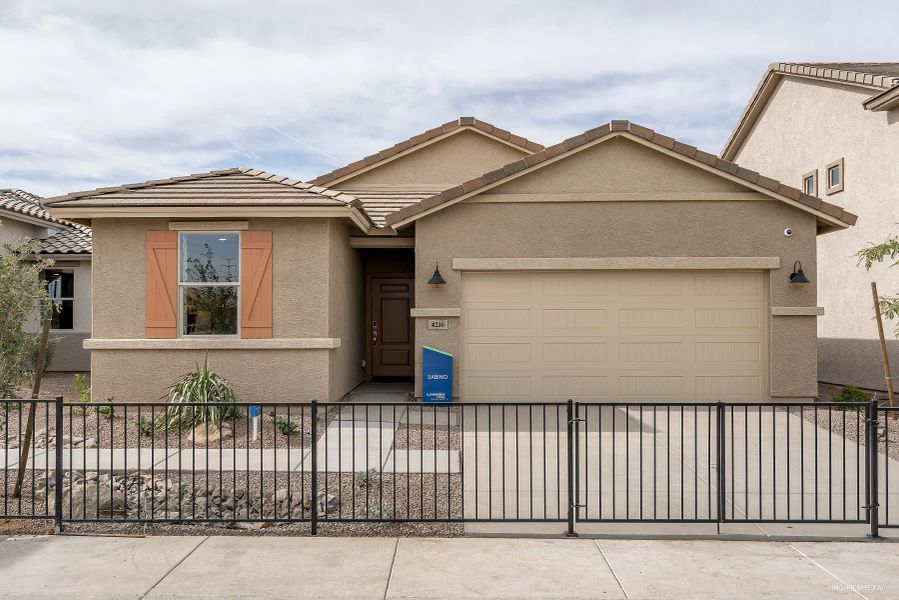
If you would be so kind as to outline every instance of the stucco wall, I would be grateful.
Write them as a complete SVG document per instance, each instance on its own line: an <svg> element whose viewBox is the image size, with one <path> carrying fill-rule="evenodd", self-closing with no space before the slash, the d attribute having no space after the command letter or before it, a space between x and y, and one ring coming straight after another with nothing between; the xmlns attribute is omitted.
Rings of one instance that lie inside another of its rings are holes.
<svg viewBox="0 0 899 600"><path fill-rule="evenodd" d="M362 364L365 352L364 345L364 291L362 267L362 258L358 251L350 247L348 226L332 218L329 231L330 255L330 284L329 321L330 337L340 337L342 346L331 351L331 361L329 366L330 384L329 398L338 399L363 381L364 375Z"/></svg>
<svg viewBox="0 0 899 600"><path fill-rule="evenodd" d="M22 222L4 214L0 216L0 246L5 243L9 243L24 238L35 238L47 235L48 231L47 227L40 227L27 223ZM0 247L0 254L3 253L2 247Z"/></svg>
<svg viewBox="0 0 899 600"><path fill-rule="evenodd" d="M899 269L878 265L869 272L858 266L853 254L868 244L881 241L899 232L899 117L899 111L873 112L864 110L861 103L874 92L843 85L788 77L781 81L740 151L736 154L735 162L798 187L804 174L817 168L819 196L859 215L858 224L850 229L821 236L818 240L818 285L820 301L827 311L818 321L821 355L819 377L824 381L881 389L885 386L880 367L879 345L862 342L877 339L869 282L876 279L882 294L899 294ZM825 194L825 165L840 158L846 162L844 191L830 195ZM899 365L899 341L890 341L894 365ZM889 337L896 324L886 322Z"/></svg>
<svg viewBox="0 0 899 600"><path fill-rule="evenodd" d="M241 402L305 402L327 398L329 393L327 372L330 350L220 350L200 351L170 350L142 350L92 351L92 366L91 379L93 400L102 400L112 395L117 401L157 402L166 392L166 388L183 375L194 370L208 355L210 367L231 382Z"/></svg>
<svg viewBox="0 0 899 600"><path fill-rule="evenodd" d="M330 336L329 280L331 229L328 219L252 219L249 228L273 232L273 337L278 338L323 338ZM145 335L145 232L149 230L168 230L168 219L96 219L93 224L94 264L93 290L94 300L94 339L143 339ZM307 350L209 350L212 368L231 380L243 399L264 399L284 401L330 399L329 356L334 350L311 349ZM176 377L193 368L206 353L189 350L92 350L91 355L93 394L96 399L112 395L122 399L152 401L159 398Z"/></svg>
<svg viewBox="0 0 899 600"><path fill-rule="evenodd" d="M795 286L787 282L794 260L801 260L808 277L815 282L815 217L778 201L760 201L751 193L746 200L684 200L638 201L640 195L690 191L700 194L730 194L744 188L630 142L620 141L587 150L582 155L535 172L501 188L492 197L481 195L416 221L416 306L420 308L459 308L461 303L461 273L450 268L453 258L588 257L657 256L780 256L781 268L770 271L769 296L771 306L816 306L815 285ZM770 392L773 397L811 398L816 395L814 317L770 317L770 356L783 361L783 365L770 370ZM421 345L430 345L459 354L459 318L451 318L449 331L427 330L426 319L416 319L416 374L420 373ZM426 274L438 260L447 284L436 289L426 284ZM634 193L634 202L602 200L602 193ZM792 238L782 235L787 226L795 230ZM416 381L416 394L420 394L420 381ZM458 394L458 371L455 378Z"/></svg>
<svg viewBox="0 0 899 600"><path fill-rule="evenodd" d="M369 171L349 179L337 185L340 189L355 189L398 185L450 187L480 175L487 170L504 165L519 159L528 152L469 130L464 130Z"/></svg>

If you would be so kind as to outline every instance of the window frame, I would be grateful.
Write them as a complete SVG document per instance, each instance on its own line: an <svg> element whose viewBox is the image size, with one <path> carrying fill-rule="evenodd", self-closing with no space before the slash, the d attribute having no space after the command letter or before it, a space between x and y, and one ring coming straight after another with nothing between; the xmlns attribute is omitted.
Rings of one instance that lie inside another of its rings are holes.
<svg viewBox="0 0 899 600"><path fill-rule="evenodd" d="M242 263L241 248L241 231L210 230L201 231L179 231L177 247L178 263L178 292L177 339L241 339L241 273L242 269L238 269L238 277L236 282L207 283L189 282L182 281L183 272L182 257L181 253L183 236L190 235L236 235L238 244L238 265ZM237 303L236 307L235 334L186 334L185 329L185 289L199 287L232 287L236 288Z"/></svg>
<svg viewBox="0 0 899 600"><path fill-rule="evenodd" d="M72 328L55 328L51 326L50 332L77 332L75 316L75 305L76 301L75 292L75 267L50 267L41 270L43 281L47 288L47 298L50 303L61 305L65 301L72 301ZM53 271L69 273L72 275L72 297L62 296L55 298L49 296L49 280L44 278L49 271Z"/></svg>
<svg viewBox="0 0 899 600"><path fill-rule="evenodd" d="M813 192L809 195L818 196L818 173L817 169L816 169L804 174L801 179L801 191L806 194L810 193L806 190L806 186L805 184L808 179L811 178L813 182Z"/></svg>
<svg viewBox="0 0 899 600"><path fill-rule="evenodd" d="M841 158L826 165L825 172L826 182L825 180L826 192L828 195L840 192L844 190L845 176L844 159ZM838 170L840 176L838 185L831 185L831 171L834 169L838 169Z"/></svg>

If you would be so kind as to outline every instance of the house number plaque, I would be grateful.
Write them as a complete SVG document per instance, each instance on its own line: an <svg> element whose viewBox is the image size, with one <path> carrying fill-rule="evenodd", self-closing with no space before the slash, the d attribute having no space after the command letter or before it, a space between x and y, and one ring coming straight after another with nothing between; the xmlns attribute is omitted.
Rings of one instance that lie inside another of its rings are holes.
<svg viewBox="0 0 899 600"><path fill-rule="evenodd" d="M448 320L442 319L444 320L435 320L433 319L428 321L428 330L448 330Z"/></svg>

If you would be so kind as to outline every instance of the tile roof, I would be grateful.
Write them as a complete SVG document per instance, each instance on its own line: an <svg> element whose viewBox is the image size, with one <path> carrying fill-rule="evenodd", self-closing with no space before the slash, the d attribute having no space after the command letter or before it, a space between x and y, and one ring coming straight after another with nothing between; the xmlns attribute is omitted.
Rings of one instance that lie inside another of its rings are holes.
<svg viewBox="0 0 899 600"><path fill-rule="evenodd" d="M543 150L544 146L483 121L477 119L473 117L461 117L435 128L431 129L371 155L313 179L311 183L319 185L323 185L365 168L445 134L463 128L472 128L500 139L533 153Z"/></svg>
<svg viewBox="0 0 899 600"><path fill-rule="evenodd" d="M0 209L45 221L50 231L48 236L40 238L40 244L36 250L35 254L90 254L92 250L91 230L86 227L53 217L40 204L42 199L38 196L19 189L5 189L0 191Z"/></svg>
<svg viewBox="0 0 899 600"><path fill-rule="evenodd" d="M41 239L41 243L35 253L38 254L92 254L92 234L89 228L76 226L72 228L57 230L47 237Z"/></svg>
<svg viewBox="0 0 899 600"><path fill-rule="evenodd" d="M751 130L762 109L772 94L777 83L784 76L795 76L856 86L869 90L875 95L868 101L899 84L899 62L849 62L827 63L794 63L780 62L769 65L738 120L721 153L722 158L733 159Z"/></svg>
<svg viewBox="0 0 899 600"><path fill-rule="evenodd" d="M627 133L666 150L671 151L779 195L826 214L848 225L854 224L857 217L840 207L804 193L797 189L722 159L647 128L624 120L615 120L595 128L493 171L442 192L417 204L403 209L387 217L386 222L389 226L404 222L417 215L504 179L509 176L549 160L559 155L603 138Z"/></svg>
<svg viewBox="0 0 899 600"><path fill-rule="evenodd" d="M4 210L45 221L51 224L60 225L69 225L69 222L54 217L43 208L40 203L42 199L40 197L20 189L0 189L0 210Z"/></svg>
<svg viewBox="0 0 899 600"><path fill-rule="evenodd" d="M43 200L42 204L46 207L56 208L67 207L136 207L211 206L342 206L359 207L358 200L352 195L255 169L245 168L232 168L202 173L78 192Z"/></svg>
<svg viewBox="0 0 899 600"><path fill-rule="evenodd" d="M387 216L404 208L418 203L427 198L434 196L437 190L397 190L353 190L351 194L358 199L363 209L377 227L384 227Z"/></svg>

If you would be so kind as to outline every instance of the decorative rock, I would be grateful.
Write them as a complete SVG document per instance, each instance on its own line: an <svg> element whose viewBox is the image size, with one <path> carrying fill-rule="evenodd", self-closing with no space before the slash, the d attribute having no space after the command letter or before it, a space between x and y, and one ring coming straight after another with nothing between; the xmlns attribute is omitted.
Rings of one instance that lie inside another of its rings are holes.
<svg viewBox="0 0 899 600"><path fill-rule="evenodd" d="M341 500L332 494L326 494L323 493L318 495L318 507L320 511L325 514L339 510Z"/></svg>

